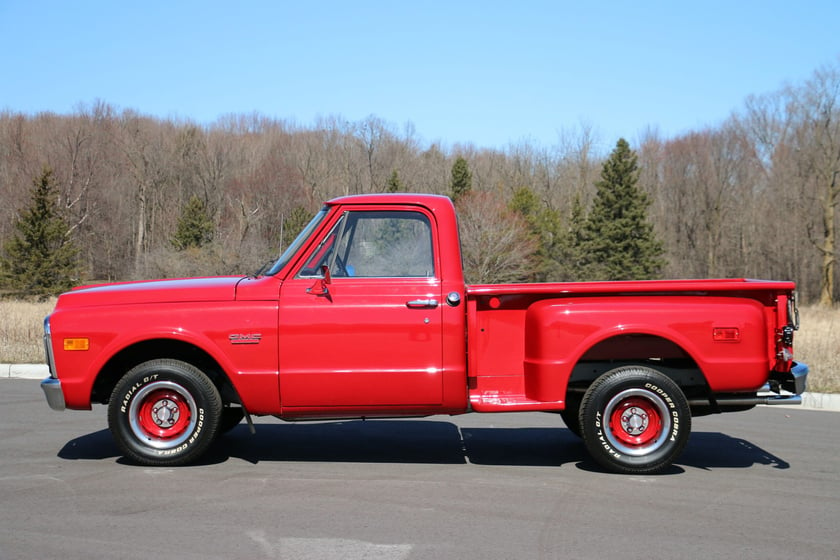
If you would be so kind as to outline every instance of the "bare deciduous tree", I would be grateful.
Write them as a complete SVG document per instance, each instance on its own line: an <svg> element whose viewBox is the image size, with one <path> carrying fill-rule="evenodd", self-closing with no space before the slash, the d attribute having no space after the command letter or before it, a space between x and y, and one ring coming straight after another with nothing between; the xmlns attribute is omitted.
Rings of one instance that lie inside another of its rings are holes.
<svg viewBox="0 0 840 560"><path fill-rule="evenodd" d="M545 210L564 219L559 229L570 228L569 216L590 206L604 156L592 125L562 128L555 146L544 147L525 140L498 151L467 144L448 147L419 140L410 122L402 130L372 115L357 123L332 115L307 128L257 114L229 115L209 125L147 117L97 102L70 115L0 113L0 240L8 238L17 213L26 203L31 178L46 164L54 169L61 204L92 279L113 280L154 276L175 262L167 252L182 206L193 194L203 198L216 223L216 237L194 261L195 267L208 266L206 273L251 269L278 252L288 219L315 211L320 202L340 195L383 191L395 170L407 191L449 193L452 167L458 155L469 161L473 193L459 206L474 281L524 279L534 247L524 226L506 210L516 193L527 188ZM723 124L668 139L648 131L639 147L640 185L651 197L650 218L666 247L666 276L746 276L796 279L804 301L836 302L840 294L840 269L837 265L837 227L840 199L840 123L838 98L840 59L815 73L807 82L751 98ZM563 279L575 280L575 262L562 262Z"/></svg>
<svg viewBox="0 0 840 560"><path fill-rule="evenodd" d="M510 210L504 202L491 193L472 193L462 197L458 205L460 230L465 274L469 282L480 283L502 283L522 281L533 271L530 259L537 247L536 241L530 237L528 227L520 215Z"/></svg>

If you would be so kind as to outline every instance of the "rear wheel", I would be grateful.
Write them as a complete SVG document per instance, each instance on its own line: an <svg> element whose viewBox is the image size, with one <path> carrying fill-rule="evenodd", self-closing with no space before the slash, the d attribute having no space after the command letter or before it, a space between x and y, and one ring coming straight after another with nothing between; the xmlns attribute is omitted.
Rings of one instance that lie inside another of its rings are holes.
<svg viewBox="0 0 840 560"><path fill-rule="evenodd" d="M588 451L599 464L615 472L631 474L647 474L661 471L671 465L683 450L689 438L691 419L688 403L680 388L669 378L654 369L641 366L626 366L607 372L593 383L584 395L580 411L580 420L583 438Z"/></svg>
<svg viewBox="0 0 840 560"><path fill-rule="evenodd" d="M219 428L222 411L222 402L219 392L212 382L202 371L191 365L177 360L160 359L143 363L130 370L117 384L111 396L108 412L109 426L117 444L126 456L141 464L156 466L185 464L198 458L213 441Z"/></svg>

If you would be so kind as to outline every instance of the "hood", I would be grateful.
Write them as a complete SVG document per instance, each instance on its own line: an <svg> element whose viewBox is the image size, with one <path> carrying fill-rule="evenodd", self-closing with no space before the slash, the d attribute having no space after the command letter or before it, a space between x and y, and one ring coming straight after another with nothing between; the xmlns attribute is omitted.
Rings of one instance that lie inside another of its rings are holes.
<svg viewBox="0 0 840 560"><path fill-rule="evenodd" d="M237 284L242 280L243 276L160 280L105 284L79 287L61 295L57 307L75 306L73 307L158 303L201 302L211 302L230 301L235 299Z"/></svg>

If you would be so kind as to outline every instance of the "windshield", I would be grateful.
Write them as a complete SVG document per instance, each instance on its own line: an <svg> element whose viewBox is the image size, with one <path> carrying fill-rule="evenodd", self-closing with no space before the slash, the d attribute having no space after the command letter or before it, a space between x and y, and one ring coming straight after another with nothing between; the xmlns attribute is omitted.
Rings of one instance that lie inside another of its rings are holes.
<svg viewBox="0 0 840 560"><path fill-rule="evenodd" d="M280 271L298 251L305 242L322 221L328 212L328 207L324 206L286 249L275 263L271 267L265 275L273 275Z"/></svg>

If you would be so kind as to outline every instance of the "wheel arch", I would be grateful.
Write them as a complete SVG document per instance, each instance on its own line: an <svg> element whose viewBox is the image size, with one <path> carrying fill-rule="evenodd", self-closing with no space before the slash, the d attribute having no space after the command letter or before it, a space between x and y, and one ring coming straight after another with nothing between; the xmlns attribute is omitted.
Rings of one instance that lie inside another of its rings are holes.
<svg viewBox="0 0 840 560"><path fill-rule="evenodd" d="M144 362L156 359L170 359L179 360L197 367L208 376L220 392L225 404L242 402L233 383L219 362L207 352L198 346L186 341L167 338L156 338L133 343L113 355L103 366L98 373L91 389L91 402L106 404L114 388L122 376L134 367Z"/></svg>
<svg viewBox="0 0 840 560"><path fill-rule="evenodd" d="M608 333L590 344L574 361L567 384L567 399L569 392L583 392L599 377L605 373L623 365L643 365L657 370L674 381L689 396L708 394L709 386L701 366L690 350L669 336L640 329L634 332Z"/></svg>
<svg viewBox="0 0 840 560"><path fill-rule="evenodd" d="M574 348L571 355L565 353L563 347L553 345L545 347L548 352L541 360L526 356L525 367L526 394L532 399L549 402L559 401L574 402L574 395L581 395L597 379L606 372L625 365L641 365L656 369L675 382L688 397L704 398L710 394L710 387L701 362L689 348L673 337L641 329L633 331L615 329L610 331L606 330L584 340L566 340L565 351Z"/></svg>

